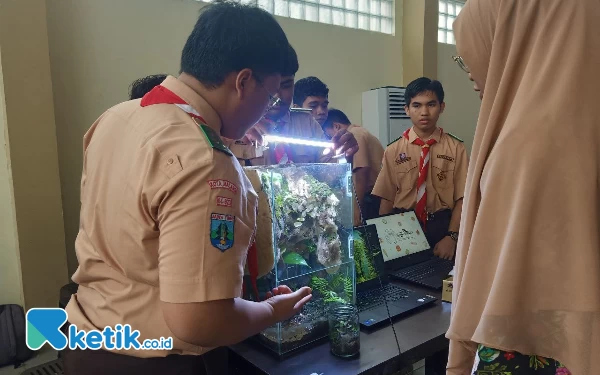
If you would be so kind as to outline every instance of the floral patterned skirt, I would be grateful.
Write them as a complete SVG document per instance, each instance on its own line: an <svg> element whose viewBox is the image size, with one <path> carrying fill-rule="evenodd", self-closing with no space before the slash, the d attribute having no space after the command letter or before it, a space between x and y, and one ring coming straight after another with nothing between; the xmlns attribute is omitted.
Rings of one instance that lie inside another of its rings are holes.
<svg viewBox="0 0 600 375"><path fill-rule="evenodd" d="M524 375L528 374L543 375L571 375L568 369L564 367L561 363L555 360L538 356L525 355L515 352L507 352L479 345L473 369L473 375Z"/></svg>

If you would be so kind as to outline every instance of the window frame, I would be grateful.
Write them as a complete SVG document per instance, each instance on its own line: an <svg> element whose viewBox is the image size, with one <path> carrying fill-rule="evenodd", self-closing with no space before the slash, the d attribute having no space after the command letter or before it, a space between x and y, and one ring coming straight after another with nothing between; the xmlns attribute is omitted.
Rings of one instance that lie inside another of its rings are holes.
<svg viewBox="0 0 600 375"><path fill-rule="evenodd" d="M275 16L335 26L364 31L369 31L391 36L395 36L395 10L396 2L402 0L236 0L246 4L253 4L258 6ZM314 8L316 12L314 16L307 17L307 6ZM299 5L300 10L300 14L292 14L293 3ZM386 10L389 10L389 16L382 13L383 4L387 4ZM281 5L287 6L285 10L277 9L278 2ZM211 4L212 0L196 0ZM371 28L372 23L375 22L375 26ZM366 5L360 6L363 1ZM385 25L383 21L388 21ZM321 12L326 13L322 16Z"/></svg>
<svg viewBox="0 0 600 375"><path fill-rule="evenodd" d="M452 23L465 6L465 0L438 0L439 7L438 10L438 43L441 43L455 45L455 40L452 28ZM461 7L457 12L456 8L457 6ZM444 26L440 25L444 22Z"/></svg>

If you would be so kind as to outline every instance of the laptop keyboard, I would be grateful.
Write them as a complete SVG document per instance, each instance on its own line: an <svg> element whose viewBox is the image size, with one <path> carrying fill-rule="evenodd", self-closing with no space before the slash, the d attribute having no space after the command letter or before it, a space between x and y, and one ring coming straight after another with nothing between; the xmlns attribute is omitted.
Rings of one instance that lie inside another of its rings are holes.
<svg viewBox="0 0 600 375"><path fill-rule="evenodd" d="M417 282L426 278L434 274L440 274L446 275L452 270L453 266L452 260L450 261L436 257L428 261L407 268L396 272L395 271L394 275L400 278Z"/></svg>
<svg viewBox="0 0 600 375"><path fill-rule="evenodd" d="M377 307L384 304L384 300L383 296L385 296L385 300L389 302L393 301L397 301L408 297L411 291L392 284L388 284L380 288L357 293L357 307L360 312Z"/></svg>

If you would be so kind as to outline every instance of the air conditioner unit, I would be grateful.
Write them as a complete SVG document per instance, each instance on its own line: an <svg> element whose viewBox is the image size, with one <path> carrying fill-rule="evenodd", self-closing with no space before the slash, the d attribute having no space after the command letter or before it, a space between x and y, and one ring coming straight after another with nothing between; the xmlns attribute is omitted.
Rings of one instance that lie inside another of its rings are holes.
<svg viewBox="0 0 600 375"><path fill-rule="evenodd" d="M404 101L405 88L401 87L384 87L367 91L362 93L362 126L378 138L384 146L400 137L404 131L412 126L410 118L405 111L405 99Z"/></svg>

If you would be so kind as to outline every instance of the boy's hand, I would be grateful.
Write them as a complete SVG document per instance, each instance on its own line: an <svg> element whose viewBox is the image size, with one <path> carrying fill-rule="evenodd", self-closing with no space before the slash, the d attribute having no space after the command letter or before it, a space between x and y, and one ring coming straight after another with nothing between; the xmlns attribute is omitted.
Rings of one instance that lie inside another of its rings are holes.
<svg viewBox="0 0 600 375"><path fill-rule="evenodd" d="M349 162L351 162L353 155L357 152L359 148L358 143L356 139L352 133L345 130L341 129L333 136L332 141L334 143L335 151L341 148L340 153L344 154Z"/></svg>
<svg viewBox="0 0 600 375"><path fill-rule="evenodd" d="M437 243L434 249L434 254L440 258L449 260L453 259L456 247L456 243L453 239L447 236L441 240Z"/></svg>
<svg viewBox="0 0 600 375"><path fill-rule="evenodd" d="M312 290L308 287L303 287L294 292L292 292L288 286L281 286L266 294L267 296L271 295L271 297L265 301L272 308L274 316L278 322L284 321L292 317L301 311L303 307L312 297Z"/></svg>

